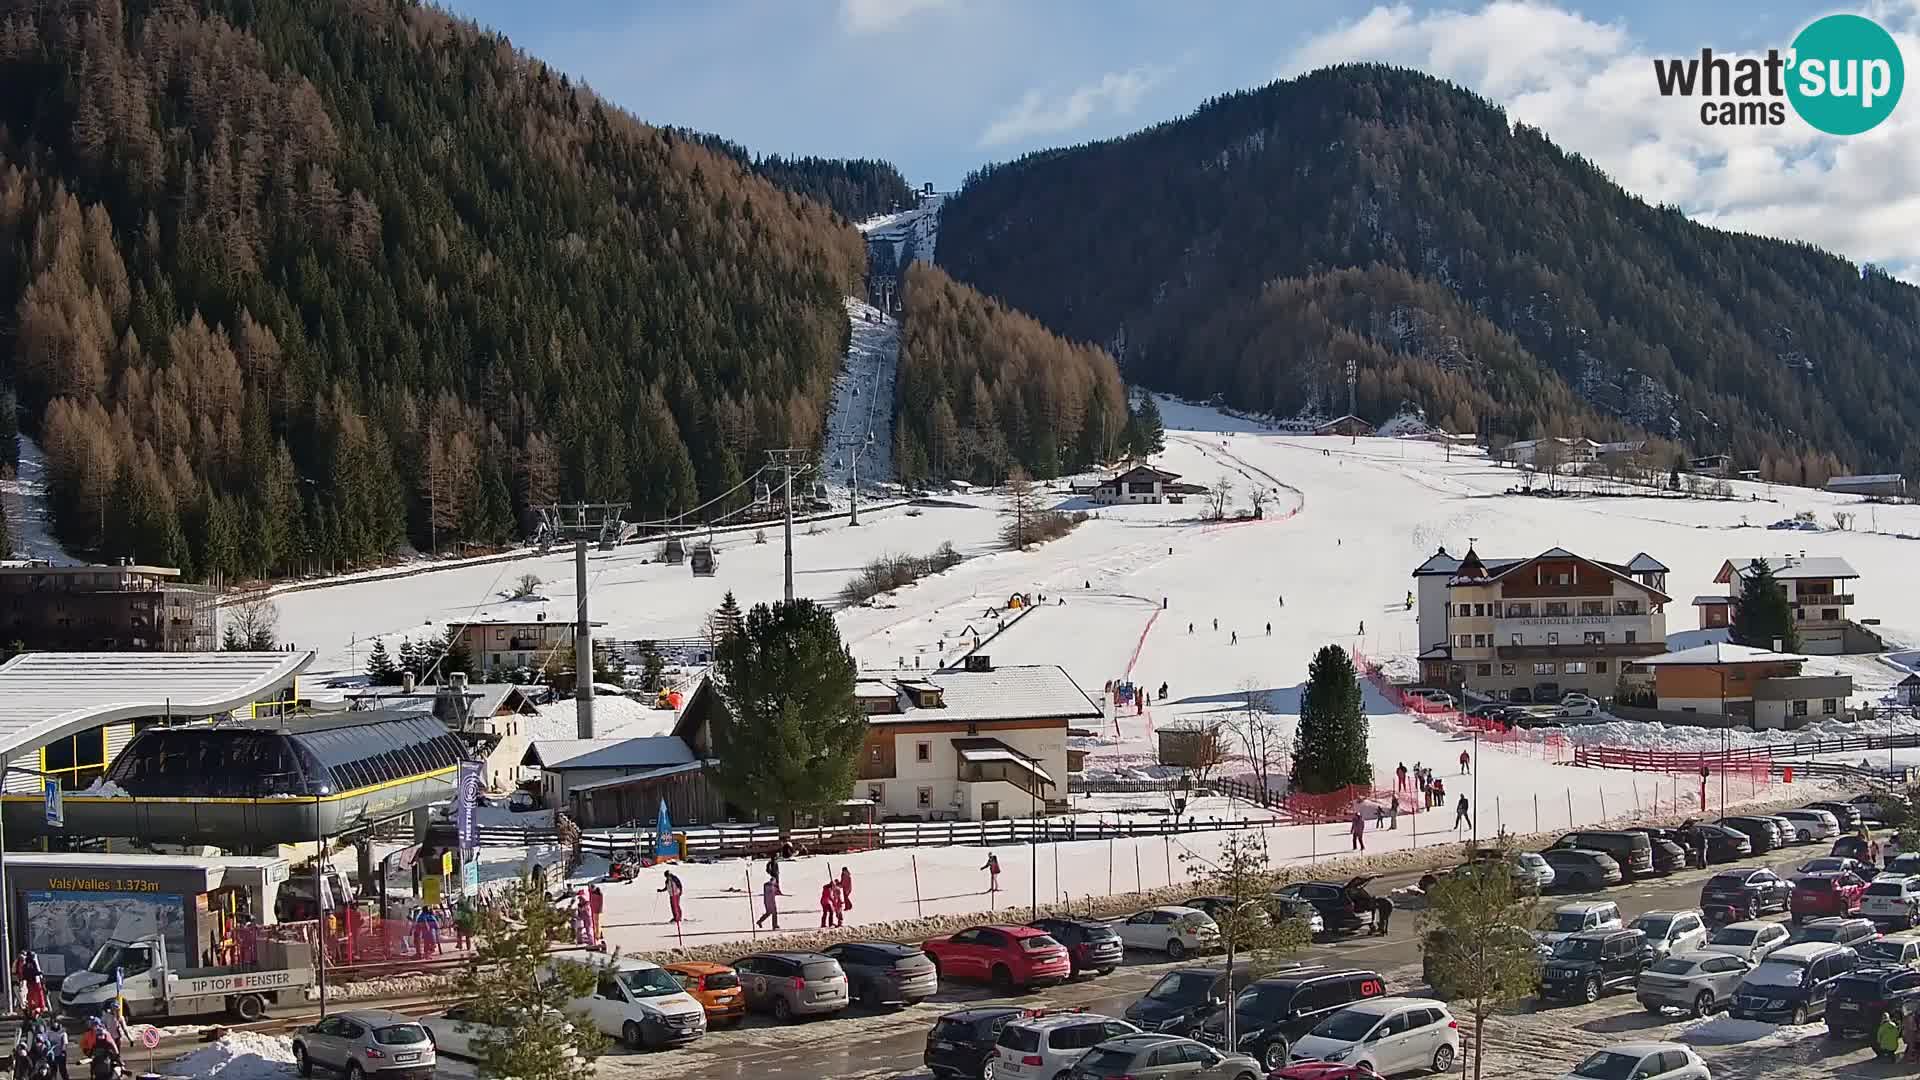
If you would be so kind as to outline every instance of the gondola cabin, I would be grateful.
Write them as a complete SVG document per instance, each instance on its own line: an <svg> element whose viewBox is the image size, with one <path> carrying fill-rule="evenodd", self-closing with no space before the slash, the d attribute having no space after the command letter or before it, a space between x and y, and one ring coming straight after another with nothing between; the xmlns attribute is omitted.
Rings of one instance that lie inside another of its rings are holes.
<svg viewBox="0 0 1920 1080"><path fill-rule="evenodd" d="M680 538L669 538L662 546L659 556L659 561L666 564L678 565L685 561L686 553Z"/></svg>
<svg viewBox="0 0 1920 1080"><path fill-rule="evenodd" d="M694 547L688 560L693 576L710 577L714 575L717 567L717 560L713 545L703 542Z"/></svg>

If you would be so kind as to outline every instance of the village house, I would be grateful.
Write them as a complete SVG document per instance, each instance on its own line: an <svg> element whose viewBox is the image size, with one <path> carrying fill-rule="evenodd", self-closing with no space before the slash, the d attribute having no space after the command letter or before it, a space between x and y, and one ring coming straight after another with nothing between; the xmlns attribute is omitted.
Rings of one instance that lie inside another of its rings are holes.
<svg viewBox="0 0 1920 1080"><path fill-rule="evenodd" d="M1843 558L1824 556L1809 557L1804 553L1764 559L1775 578L1785 589L1801 651L1814 655L1833 655L1882 651L1879 637L1851 621L1848 609L1856 602L1851 584L1860 574ZM1726 595L1702 595L1694 598L1702 629L1730 628L1738 617L1739 597L1760 558L1743 558L1725 561L1713 580L1727 589Z"/></svg>
<svg viewBox="0 0 1920 1080"><path fill-rule="evenodd" d="M466 620L450 620L449 625L457 629L472 657L473 669L483 676L492 672L540 666L556 653L563 655L563 665L570 668L572 663L573 636L577 625L567 613L556 619L549 620L546 603L512 604L513 611L483 612ZM600 620L590 624L596 627L607 625Z"/></svg>
<svg viewBox="0 0 1920 1080"><path fill-rule="evenodd" d="M1314 435L1355 437L1372 436L1375 432L1375 427L1364 420L1352 414L1347 414L1321 424L1314 428Z"/></svg>
<svg viewBox="0 0 1920 1080"><path fill-rule="evenodd" d="M1900 498L1905 496L1907 488L1905 475L1896 473L1843 476L1830 477L1824 488L1830 492L1862 496L1868 498Z"/></svg>
<svg viewBox="0 0 1920 1080"><path fill-rule="evenodd" d="M583 826L609 826L656 819L659 802L665 800L675 825L708 824L726 820L730 812L706 774L706 764L687 742L677 735L607 739L535 739L527 748L520 765L538 769L541 805L563 810Z"/></svg>
<svg viewBox="0 0 1920 1080"><path fill-rule="evenodd" d="M1165 471L1140 463L1111 477L1090 485L1074 485L1071 489L1073 494L1085 497L1098 504L1130 504L1180 502L1188 495L1205 493L1205 486L1179 482L1180 474Z"/></svg>
<svg viewBox="0 0 1920 1080"><path fill-rule="evenodd" d="M211 588L181 583L177 568L134 564L59 566L40 561L0 564L0 639L19 651L119 651L206 652L218 648L215 613L217 596Z"/></svg>
<svg viewBox="0 0 1920 1080"><path fill-rule="evenodd" d="M1625 662L1665 651L1666 566L1643 552L1622 564L1603 563L1556 547L1534 557L1482 559L1471 546L1463 557L1452 557L1444 547L1414 570L1422 680L1431 685L1470 689L1494 698L1524 702L1578 691L1602 699L1612 695Z"/></svg>
<svg viewBox="0 0 1920 1080"><path fill-rule="evenodd" d="M1602 445L1590 439L1582 438L1553 437L1549 438L1518 441L1508 444L1501 452L1504 458L1520 466L1531 467L1536 463L1542 447L1551 444L1559 453L1557 465L1562 466L1592 463L1599 458Z"/></svg>
<svg viewBox="0 0 1920 1080"><path fill-rule="evenodd" d="M1658 709L1665 711L1723 716L1731 723L1745 723L1757 728L1799 728L1815 718L1844 716L1853 685L1850 675L1803 675L1805 656L1722 642L1647 657L1636 662L1652 670Z"/></svg>

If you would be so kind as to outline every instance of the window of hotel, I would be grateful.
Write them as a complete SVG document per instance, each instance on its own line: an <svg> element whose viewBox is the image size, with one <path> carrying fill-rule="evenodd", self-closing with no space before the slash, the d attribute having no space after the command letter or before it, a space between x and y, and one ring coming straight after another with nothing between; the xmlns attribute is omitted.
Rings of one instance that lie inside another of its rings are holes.
<svg viewBox="0 0 1920 1080"><path fill-rule="evenodd" d="M1837 609L1831 608L1823 608L1821 618L1826 621L1833 621L1837 619L1838 615Z"/></svg>
<svg viewBox="0 0 1920 1080"><path fill-rule="evenodd" d="M1470 615L1471 605L1463 603L1455 605L1455 613L1456 617L1467 617Z"/></svg>
<svg viewBox="0 0 1920 1080"><path fill-rule="evenodd" d="M1474 637L1474 647L1479 648L1484 648L1490 646L1490 635L1482 634L1476 634Z"/></svg>
<svg viewBox="0 0 1920 1080"><path fill-rule="evenodd" d="M1585 674L1587 666L1585 662L1579 662L1569 662L1564 665L1563 673L1570 675Z"/></svg>
<svg viewBox="0 0 1920 1080"><path fill-rule="evenodd" d="M1604 605L1602 601L1582 601L1580 605L1580 615L1585 616L1604 616Z"/></svg>
<svg viewBox="0 0 1920 1080"><path fill-rule="evenodd" d="M1507 617L1512 618L1527 618L1533 616L1533 605L1529 603L1513 603L1508 606Z"/></svg>
<svg viewBox="0 0 1920 1080"><path fill-rule="evenodd" d="M1808 702L1805 700L1797 700L1792 702L1792 715L1795 717L1804 717L1808 715Z"/></svg>
<svg viewBox="0 0 1920 1080"><path fill-rule="evenodd" d="M1559 644L1559 634L1556 632L1548 632L1546 635L1548 645L1555 645Z"/></svg>
<svg viewBox="0 0 1920 1080"><path fill-rule="evenodd" d="M1456 647L1464 648L1471 647L1471 635L1466 634L1456 635L1455 643Z"/></svg>
<svg viewBox="0 0 1920 1080"><path fill-rule="evenodd" d="M1550 601L1543 604L1544 615L1551 617L1569 615L1569 605L1563 601Z"/></svg>
<svg viewBox="0 0 1920 1080"><path fill-rule="evenodd" d="M1504 677L1513 677L1517 675L1517 666L1512 663L1502 663L1500 666L1501 670L1500 674Z"/></svg>
<svg viewBox="0 0 1920 1080"><path fill-rule="evenodd" d="M1521 646L1523 643L1523 636L1520 632L1511 633L1511 645L1516 646Z"/></svg>
<svg viewBox="0 0 1920 1080"><path fill-rule="evenodd" d="M1638 600L1626 599L1615 600L1615 615L1636 615L1640 613L1640 604Z"/></svg>
<svg viewBox="0 0 1920 1080"><path fill-rule="evenodd" d="M1599 645L1605 643L1605 631L1595 631L1593 632L1584 632L1583 637L1584 643L1590 645Z"/></svg>
<svg viewBox="0 0 1920 1080"><path fill-rule="evenodd" d="M1631 644L1636 642L1637 636L1637 631L1633 630L1625 630L1623 639L1625 643Z"/></svg>
<svg viewBox="0 0 1920 1080"><path fill-rule="evenodd" d="M1474 604L1474 617L1484 617L1486 614L1486 604Z"/></svg>
<svg viewBox="0 0 1920 1080"><path fill-rule="evenodd" d="M922 786L917 789L917 806L922 809L926 809L931 807L933 790L930 786Z"/></svg>
<svg viewBox="0 0 1920 1080"><path fill-rule="evenodd" d="M1829 698L1822 701L1822 713L1829 716L1836 715L1837 711L1837 700Z"/></svg>
<svg viewBox="0 0 1920 1080"><path fill-rule="evenodd" d="M1492 673L1492 664L1479 664L1477 667L1477 675L1480 677L1490 677Z"/></svg>
<svg viewBox="0 0 1920 1080"><path fill-rule="evenodd" d="M1540 662L1533 665L1533 673L1536 675L1553 675L1557 673L1556 666L1553 662Z"/></svg>
<svg viewBox="0 0 1920 1080"><path fill-rule="evenodd" d="M931 758L931 743L928 741L921 741L916 743L916 748L915 753L917 762L930 762Z"/></svg>

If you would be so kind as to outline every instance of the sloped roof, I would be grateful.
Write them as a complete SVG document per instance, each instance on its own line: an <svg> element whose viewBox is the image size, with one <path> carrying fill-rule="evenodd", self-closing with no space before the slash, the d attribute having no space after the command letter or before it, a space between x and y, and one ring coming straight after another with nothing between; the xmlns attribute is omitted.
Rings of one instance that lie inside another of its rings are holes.
<svg viewBox="0 0 1920 1080"><path fill-rule="evenodd" d="M1571 559L1597 566L1604 571L1665 602L1672 599L1663 592L1633 578L1625 566L1604 562L1575 554L1564 548L1556 546L1534 557L1514 561L1510 564L1494 571L1490 564L1488 582L1495 581L1521 567L1543 559Z"/></svg>
<svg viewBox="0 0 1920 1080"><path fill-rule="evenodd" d="M1764 558L1776 579L1785 580L1795 579L1858 578L1859 574L1844 558L1829 556L1784 556L1777 558L1759 557L1727 560L1714 580L1719 583L1728 583L1731 579L1730 575L1742 577L1747 575L1756 561Z"/></svg>
<svg viewBox="0 0 1920 1080"><path fill-rule="evenodd" d="M1631 573L1661 573L1670 572L1668 567L1644 552L1639 552L1625 564L1625 569Z"/></svg>
<svg viewBox="0 0 1920 1080"><path fill-rule="evenodd" d="M870 716L868 722L874 725L906 723L964 723L996 720L1051 719L1071 720L1103 718L1103 712L1062 667L1055 665L1000 666L985 672L943 671L920 675L920 679L942 688L943 707L930 708L906 707L901 713Z"/></svg>
<svg viewBox="0 0 1920 1080"><path fill-rule="evenodd" d="M669 735L619 739L568 739L536 740L530 744L520 764L551 770L629 768L645 768L687 764L698 760L683 739Z"/></svg>
<svg viewBox="0 0 1920 1080"><path fill-rule="evenodd" d="M1661 654L1633 661L1634 663L1656 666L1699 666L1729 664L1804 661L1808 658L1798 654L1781 653L1754 647L1723 642L1713 642L1678 651Z"/></svg>
<svg viewBox="0 0 1920 1080"><path fill-rule="evenodd" d="M0 666L0 755L35 748L58 738L110 723L169 713L183 717L225 714L287 687L314 659L313 651L176 653L144 652L98 653L68 652L25 653Z"/></svg>
<svg viewBox="0 0 1920 1080"><path fill-rule="evenodd" d="M1732 604L1732 598L1723 595L1711 594L1702 594L1694 597L1691 602L1692 606L1715 606Z"/></svg>
<svg viewBox="0 0 1920 1080"><path fill-rule="evenodd" d="M577 784L569 784L566 791L570 794L616 787L658 779L668 776L696 772L703 768L703 763L695 761L686 763L642 769L628 774Z"/></svg>

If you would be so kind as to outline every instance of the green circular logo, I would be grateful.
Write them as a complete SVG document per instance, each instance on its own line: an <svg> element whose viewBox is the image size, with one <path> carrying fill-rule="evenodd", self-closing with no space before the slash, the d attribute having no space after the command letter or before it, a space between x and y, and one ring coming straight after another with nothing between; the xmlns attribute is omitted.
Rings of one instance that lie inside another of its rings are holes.
<svg viewBox="0 0 1920 1080"><path fill-rule="evenodd" d="M1852 135L1868 131L1886 119L1899 100L1904 84L1904 66L1899 47L1891 35L1872 20L1857 15L1837 14L1823 17L1806 26L1793 41L1793 59L1787 87L1788 97L1799 116L1815 129L1833 135Z"/></svg>

